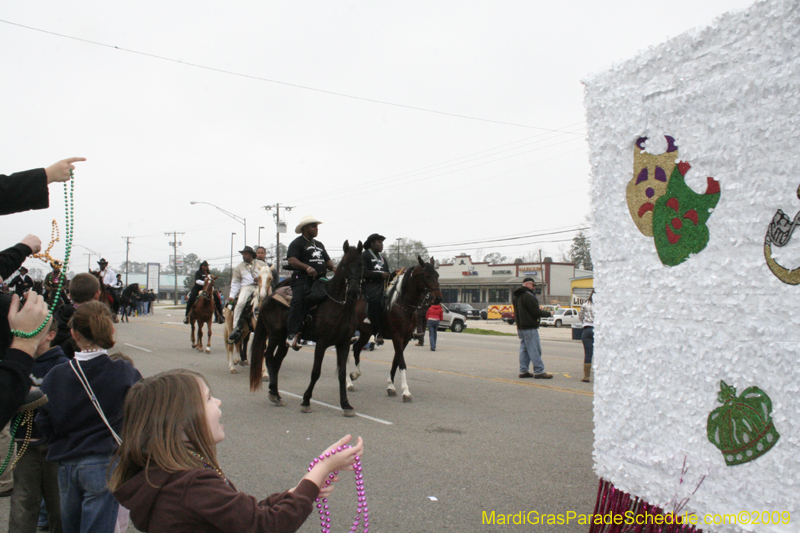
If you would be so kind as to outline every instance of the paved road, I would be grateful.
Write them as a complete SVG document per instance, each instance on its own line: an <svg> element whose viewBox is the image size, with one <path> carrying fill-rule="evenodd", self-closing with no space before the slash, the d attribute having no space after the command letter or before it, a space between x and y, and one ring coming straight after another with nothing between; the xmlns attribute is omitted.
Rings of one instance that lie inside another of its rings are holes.
<svg viewBox="0 0 800 533"><path fill-rule="evenodd" d="M389 346L363 354L362 375L349 399L361 417L344 418L338 408L338 386L334 378L335 362L332 352L323 364L323 374L314 392L313 414L301 414L299 397L308 385L312 356L310 348L289 354L282 368L280 386L288 405L280 409L268 403L265 392L249 393L246 374L229 375L224 358L221 329L216 325L210 356L190 350L188 326L181 325L174 311L160 310L157 316L134 318L130 323L118 325L118 350L133 357L143 376L179 366L203 372L221 401L227 439L218 447L222 467L239 489L259 496L291 487L301 478L310 459L347 432L365 437L363 465L373 532L504 531L537 531L586 532L586 526L507 526L483 524L484 517L522 513L591 513L598 483L592 471L592 385L580 382L583 355L580 343L566 340L543 340L546 367L557 376L549 381L517 379L517 339L441 332L436 352L410 345L407 350L409 385L414 401L406 404L385 394L385 384L391 360ZM354 485L346 475L332 498L332 511L337 530L346 531L355 513ZM7 524L8 499L0 500L0 530ZM300 531L320 531L313 515Z"/></svg>

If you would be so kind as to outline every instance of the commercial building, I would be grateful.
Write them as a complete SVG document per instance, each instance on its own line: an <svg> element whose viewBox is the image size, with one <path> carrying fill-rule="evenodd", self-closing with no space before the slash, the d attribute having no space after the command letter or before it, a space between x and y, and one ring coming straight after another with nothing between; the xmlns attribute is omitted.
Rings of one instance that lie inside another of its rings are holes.
<svg viewBox="0 0 800 533"><path fill-rule="evenodd" d="M444 303L468 303L477 308L484 308L496 304L509 304L514 289L520 286L524 277L531 277L535 280L536 290L541 304L554 303L569 304L572 298L572 278L588 276L591 272L575 268L575 263L557 263L547 256L542 262L529 263L493 264L486 262L473 262L470 255L455 256L453 263L438 265L439 281Z"/></svg>

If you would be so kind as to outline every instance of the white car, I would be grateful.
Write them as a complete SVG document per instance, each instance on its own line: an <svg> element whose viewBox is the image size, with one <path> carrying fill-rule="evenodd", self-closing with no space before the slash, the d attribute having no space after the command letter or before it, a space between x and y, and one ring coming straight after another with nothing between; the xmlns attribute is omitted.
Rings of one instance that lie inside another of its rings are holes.
<svg viewBox="0 0 800 533"><path fill-rule="evenodd" d="M465 329L466 325L466 317L463 315L452 311L443 304L441 304L443 312L443 320L439 322L438 330L444 330L449 329L454 332L459 333Z"/></svg>
<svg viewBox="0 0 800 533"><path fill-rule="evenodd" d="M540 322L542 326L548 326L561 327L562 325L566 325L570 326L574 324L580 323L579 315L579 310L570 308L559 308L549 317L542 318Z"/></svg>

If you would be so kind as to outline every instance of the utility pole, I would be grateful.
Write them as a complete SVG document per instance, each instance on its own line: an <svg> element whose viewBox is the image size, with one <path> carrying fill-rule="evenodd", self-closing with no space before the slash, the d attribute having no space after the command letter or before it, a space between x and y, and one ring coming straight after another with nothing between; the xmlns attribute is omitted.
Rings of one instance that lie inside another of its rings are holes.
<svg viewBox="0 0 800 533"><path fill-rule="evenodd" d="M399 268L400 264L400 245L402 238L396 238L396 251L397 259L396 268Z"/></svg>
<svg viewBox="0 0 800 533"><path fill-rule="evenodd" d="M282 222L280 218L280 212L281 204L277 203L272 205L263 206L264 210L271 211L274 207L275 211L274 216L276 224L276 255L275 253L276 280L280 280L281 263L280 252L280 233L286 233L286 226L285 222ZM282 206L286 212L290 211L296 206Z"/></svg>
<svg viewBox="0 0 800 533"><path fill-rule="evenodd" d="M83 253L83 255L87 256L87 272L91 272L91 259L94 254L90 253Z"/></svg>
<svg viewBox="0 0 800 533"><path fill-rule="evenodd" d="M130 236L123 236L122 238L126 240L126 252L125 285L128 286L128 273L130 269L129 256L130 239L135 238Z"/></svg>
<svg viewBox="0 0 800 533"><path fill-rule="evenodd" d="M177 305L178 303L178 294L177 274L178 276L177 267L177 235L182 235L186 232L180 232L174 231L172 232L165 232L165 235L174 237L172 242L174 254L173 257L174 281L174 304Z"/></svg>

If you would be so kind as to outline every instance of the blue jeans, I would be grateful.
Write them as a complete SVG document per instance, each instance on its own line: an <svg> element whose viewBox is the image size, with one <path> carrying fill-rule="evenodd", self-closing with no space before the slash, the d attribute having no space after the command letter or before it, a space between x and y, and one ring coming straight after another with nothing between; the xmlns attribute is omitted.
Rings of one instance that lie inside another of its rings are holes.
<svg viewBox="0 0 800 533"><path fill-rule="evenodd" d="M541 355L541 347L538 329L518 329L518 335L520 339L519 360L519 371L521 374L529 371L529 365L533 363L533 374L539 374L544 373L545 369Z"/></svg>
<svg viewBox="0 0 800 533"><path fill-rule="evenodd" d="M427 323L428 328L429 332L429 337L431 351L436 349L437 336L438 332L439 320L435 320L429 319Z"/></svg>
<svg viewBox="0 0 800 533"><path fill-rule="evenodd" d="M114 533L119 505L106 485L112 457L94 455L77 459L59 462L58 480L61 502L61 515L64 533Z"/></svg>
<svg viewBox="0 0 800 533"><path fill-rule="evenodd" d="M593 327L589 326L583 328L581 338L584 348L585 356L584 363L591 364L593 359Z"/></svg>

